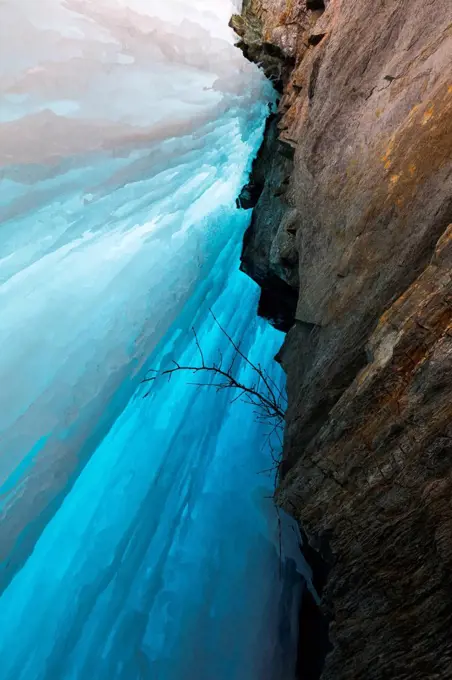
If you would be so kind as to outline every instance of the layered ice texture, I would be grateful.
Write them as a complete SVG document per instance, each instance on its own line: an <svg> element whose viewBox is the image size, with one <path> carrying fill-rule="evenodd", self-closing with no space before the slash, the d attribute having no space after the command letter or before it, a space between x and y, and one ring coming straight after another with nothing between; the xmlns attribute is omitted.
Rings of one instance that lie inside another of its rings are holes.
<svg viewBox="0 0 452 680"><path fill-rule="evenodd" d="M273 475L259 474L273 465L265 425L255 422L249 406L225 392L194 388L183 374L157 382L146 400L142 380L150 366L163 367L172 359L200 363L191 328L195 328L207 359L234 351L214 321L209 309L250 357L266 367L280 385L283 377L272 359L282 338L255 316L257 290L238 270L240 243L250 215L234 206L259 144L272 92L258 70L243 59L226 24L236 5L228 0L9 0L0 3L0 313L0 665L0 680L275 680L292 673L297 596L302 584L296 572L297 536L289 521L280 523L272 502ZM237 361L234 368L243 381L251 379L249 365Z"/></svg>

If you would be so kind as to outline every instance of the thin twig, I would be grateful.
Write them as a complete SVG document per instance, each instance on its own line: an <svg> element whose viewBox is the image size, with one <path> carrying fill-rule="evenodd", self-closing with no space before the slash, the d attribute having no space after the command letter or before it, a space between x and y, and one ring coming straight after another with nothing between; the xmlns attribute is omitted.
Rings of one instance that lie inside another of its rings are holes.
<svg viewBox="0 0 452 680"><path fill-rule="evenodd" d="M199 352L201 359L202 363L202 367L206 366L205 365L204 357L201 346L200 345L197 334L194 328L192 328L197 348Z"/></svg>
<svg viewBox="0 0 452 680"><path fill-rule="evenodd" d="M166 376L171 377L174 373L186 371L195 374L201 372L212 373L221 376L226 379L227 383L197 383L197 386L213 387L221 389L228 387L241 390L251 399L255 398L258 401L252 404L256 406L262 406L273 417L284 419L284 412L280 407L279 403L267 397L261 393L252 386L248 386L241 383L229 373L215 366L183 366L174 361L175 367L167 369L156 375L143 379L143 383L155 382L159 377Z"/></svg>

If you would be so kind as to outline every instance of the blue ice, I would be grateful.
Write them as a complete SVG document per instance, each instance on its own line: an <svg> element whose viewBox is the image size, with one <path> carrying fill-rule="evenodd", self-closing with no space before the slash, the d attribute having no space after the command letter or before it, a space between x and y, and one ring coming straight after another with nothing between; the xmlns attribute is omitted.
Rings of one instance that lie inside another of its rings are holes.
<svg viewBox="0 0 452 680"><path fill-rule="evenodd" d="M195 328L206 359L213 361L234 351L209 310L253 361L260 362L283 389L283 375L273 358L283 338L256 316L257 287L238 270L241 240L251 215L235 209L235 199L247 177L274 94L260 73L236 51L226 22L237 4L226 0L168 0L165 4L151 0L41 0L8 0L0 5L0 77L6 97L0 113L0 220L1 392L0 427L0 680L268 680L292 676L298 600L302 586L297 531L287 518L279 518L272 500L274 473L267 425L256 421L249 405L225 391L193 387L185 374L157 380L147 398L142 380L150 367L165 367L169 361L200 362L191 328ZM249 364L235 361L235 369L243 382L251 379ZM298 566L290 583L281 576L286 561Z"/></svg>

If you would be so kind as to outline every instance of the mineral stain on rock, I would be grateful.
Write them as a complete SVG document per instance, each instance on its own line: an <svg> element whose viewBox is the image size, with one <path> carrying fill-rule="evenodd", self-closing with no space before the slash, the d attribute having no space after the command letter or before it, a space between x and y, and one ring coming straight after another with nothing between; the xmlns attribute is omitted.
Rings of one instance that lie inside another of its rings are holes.
<svg viewBox="0 0 452 680"><path fill-rule="evenodd" d="M242 253L242 267L262 288L260 312L288 333L278 358L287 372L289 401L278 501L301 522L312 554L318 554L329 570L321 601L331 645L322 668L300 669L300 677L320 677L324 680L452 678L452 178L452 6L448 0L398 2L391 0L246 0L241 16L231 19L247 58L260 63L281 93L278 112L269 122L263 146L255 163L252 180L260 190Z"/></svg>

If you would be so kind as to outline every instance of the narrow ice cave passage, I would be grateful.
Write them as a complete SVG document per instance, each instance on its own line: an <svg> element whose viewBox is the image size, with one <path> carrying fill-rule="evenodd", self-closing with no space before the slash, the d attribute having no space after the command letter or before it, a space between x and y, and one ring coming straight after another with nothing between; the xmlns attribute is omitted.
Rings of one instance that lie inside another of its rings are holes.
<svg viewBox="0 0 452 680"><path fill-rule="evenodd" d="M280 564L278 519L271 500L273 478L259 473L272 465L264 425L254 422L248 406L223 393L195 390L183 376L157 383L146 400L141 379L149 366L160 366L172 358L197 361L191 326L195 327L207 358L232 351L209 314L209 307L251 358L268 367L275 381L284 380L272 358L282 337L255 316L257 289L238 269L240 242L250 216L234 206L259 143L272 92L257 69L244 61L226 24L235 4L227 0L33 0L7 0L0 5L0 81L3 98L0 113L0 301L1 311L0 506L0 655L2 680L139 680L274 680L292 675L300 578L280 578L296 564L297 536L288 522L283 522L283 560ZM247 365L237 365L237 371L246 380Z"/></svg>

